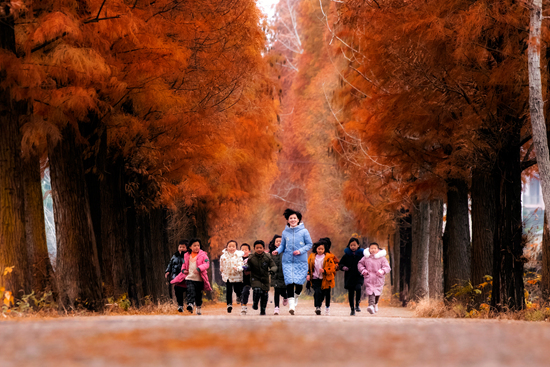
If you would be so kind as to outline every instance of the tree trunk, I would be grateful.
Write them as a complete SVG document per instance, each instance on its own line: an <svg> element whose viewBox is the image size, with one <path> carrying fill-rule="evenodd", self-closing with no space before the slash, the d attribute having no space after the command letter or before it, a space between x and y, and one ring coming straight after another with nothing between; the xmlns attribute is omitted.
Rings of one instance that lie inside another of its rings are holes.
<svg viewBox="0 0 550 367"><path fill-rule="evenodd" d="M428 267L429 261L430 215L430 206L428 201L424 200L418 204L418 209L412 215L412 236L411 267L411 300L418 300L429 296L429 269Z"/></svg>
<svg viewBox="0 0 550 367"><path fill-rule="evenodd" d="M496 216L493 257L493 275L492 306L499 310L507 309L514 310L524 309L524 288L523 279L524 265L522 237L521 200L521 172L519 138L519 128L510 134L508 145L503 146L499 151L494 169L495 184L497 189L495 210Z"/></svg>
<svg viewBox="0 0 550 367"><path fill-rule="evenodd" d="M57 248L57 257L56 276L58 283L59 303L60 307L68 307L83 306L89 309L98 310L103 308L101 281L97 251L90 210L82 160L83 148L77 144L77 135L73 126L67 125L62 132L63 138L57 145L49 144L50 167L56 229Z"/></svg>
<svg viewBox="0 0 550 367"><path fill-rule="evenodd" d="M400 257L399 262L400 288L399 292L400 296L400 300L405 307L410 299L411 260L412 242L412 219L409 213L400 220L399 230L400 246Z"/></svg>
<svg viewBox="0 0 550 367"><path fill-rule="evenodd" d="M164 222L162 209L156 208L150 211L151 240L150 244L151 248L152 270L150 278L153 285L152 292L154 299L159 300L164 296L168 296L168 289L165 283L164 272L167 261L164 258L164 246L163 241L164 237L163 233L164 229L163 226Z"/></svg>
<svg viewBox="0 0 550 367"><path fill-rule="evenodd" d="M550 205L550 156L547 135L547 131L544 114L544 102L543 98L540 65L541 39L542 11L542 0L532 0L530 7L530 33L528 47L529 92L530 116L533 140L537 161L544 202ZM545 216L550 219L550 211L545 211Z"/></svg>
<svg viewBox="0 0 550 367"><path fill-rule="evenodd" d="M125 195L126 205L126 221L127 243L131 261L131 265L133 282L133 286L135 290L135 294L131 294L130 296L135 305L139 306L142 300L145 296L142 268L144 265L143 253L140 247L141 228L138 224L138 221L135 209L131 200L127 195Z"/></svg>
<svg viewBox="0 0 550 367"><path fill-rule="evenodd" d="M543 300L546 301L550 300L550 227L547 220L545 215L544 224L542 244L542 260L541 279L540 286Z"/></svg>
<svg viewBox="0 0 550 367"><path fill-rule="evenodd" d="M465 281L468 281L470 276L470 240L469 219L468 196L468 186L463 180L453 179L448 181L447 202L447 220L443 239L444 261L444 292L447 294L454 285L463 285Z"/></svg>
<svg viewBox="0 0 550 367"><path fill-rule="evenodd" d="M53 271L49 256L47 245L43 200L40 169L40 160L37 154L31 153L27 159L24 159L23 172L25 192L26 237L32 276L32 289L39 294L45 291L52 290L52 283Z"/></svg>
<svg viewBox="0 0 550 367"><path fill-rule="evenodd" d="M25 109L21 102L13 101L9 88L0 89L0 286L12 292L14 296L29 293L31 286L30 273L26 243L24 203L24 194L20 169L21 165L21 139L19 125L19 116ZM2 19L0 23L0 48L6 52L15 53L16 49L15 44L14 19L10 16ZM5 81L6 75L5 70L0 70L0 82ZM12 272L4 276L5 267L14 267Z"/></svg>
<svg viewBox="0 0 550 367"><path fill-rule="evenodd" d="M485 276L493 276L493 258L494 238L496 214L495 202L496 198L496 190L494 178L491 173L479 168L474 168L472 174L471 200L472 230L472 263L471 280L474 287L479 285L486 281ZM490 284L480 289L482 293L475 297L475 303L479 304L487 301L492 288Z"/></svg>
<svg viewBox="0 0 550 367"><path fill-rule="evenodd" d="M396 225L394 234L392 237L393 241L392 246L392 252L393 256L392 273L393 282L392 287L392 296L400 293L400 234L399 227L400 226Z"/></svg>
<svg viewBox="0 0 550 367"><path fill-rule="evenodd" d="M198 200L194 207L193 229L194 236L202 241L203 250L208 253L209 258L212 259L212 255L210 249L210 241L208 221L208 203L204 200ZM209 279L213 279L212 276L212 269L210 266L207 272ZM207 297L211 297L210 293Z"/></svg>
<svg viewBox="0 0 550 367"><path fill-rule="evenodd" d="M103 258L106 269L108 267L106 274L113 276L110 282L112 287L110 295L116 299L125 294L135 296L135 288L133 284L131 266L130 255L127 244L127 236L125 220L123 176L123 162L122 158L115 159L107 158L105 167L100 183L101 207L103 208L101 218L101 233L102 237L101 241L103 248Z"/></svg>
<svg viewBox="0 0 550 367"><path fill-rule="evenodd" d="M442 200L432 200L430 203L430 215L429 238L429 266L429 294L430 298L441 298L443 295L443 247L442 238L443 216L443 204Z"/></svg>

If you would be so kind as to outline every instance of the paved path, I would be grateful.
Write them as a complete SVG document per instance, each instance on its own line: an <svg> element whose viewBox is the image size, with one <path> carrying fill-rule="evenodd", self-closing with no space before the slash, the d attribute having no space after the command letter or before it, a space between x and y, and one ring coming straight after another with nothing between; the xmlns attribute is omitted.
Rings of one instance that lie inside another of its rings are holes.
<svg viewBox="0 0 550 367"><path fill-rule="evenodd" d="M151 316L111 316L63 318L39 321L27 320L0 322L0 366L177 366L318 366L550 366L550 324L507 321L428 319L413 318L410 311L399 308L381 307L380 312L373 316L363 312L355 317L350 317L347 306L339 304L332 306L332 316L315 316L310 302L301 302L296 316L290 316L286 311L280 316L241 316L237 313L227 314L223 305L206 307L202 316L183 314Z"/></svg>

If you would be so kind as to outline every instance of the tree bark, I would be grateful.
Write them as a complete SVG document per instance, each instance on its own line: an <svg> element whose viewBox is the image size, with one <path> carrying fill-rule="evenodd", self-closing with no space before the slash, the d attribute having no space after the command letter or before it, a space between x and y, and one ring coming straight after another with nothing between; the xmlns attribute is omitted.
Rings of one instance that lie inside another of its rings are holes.
<svg viewBox="0 0 550 367"><path fill-rule="evenodd" d="M152 294L155 299L159 300L163 297L168 295L168 289L165 285L164 270L167 262L164 258L164 242L163 244L164 237L163 233L164 229L163 213L161 208L156 208L151 210L149 215L151 228L151 246L152 270L150 277L153 285Z"/></svg>
<svg viewBox="0 0 550 367"><path fill-rule="evenodd" d="M130 254L128 248L126 226L125 220L123 176L123 161L121 157L117 158L107 158L100 184L101 206L103 208L101 218L101 242L103 247L103 251L102 255L107 272L112 278L109 282L112 287L110 295L116 299L125 294L130 295L135 298L135 287L132 278Z"/></svg>
<svg viewBox="0 0 550 367"><path fill-rule="evenodd" d="M405 307L410 299L411 260L412 242L412 219L409 213L400 220L399 230L400 246L399 254L400 253L399 265L400 287L399 291L401 303Z"/></svg>
<svg viewBox="0 0 550 367"><path fill-rule="evenodd" d="M432 200L430 203L430 215L429 238L429 257L428 261L429 275L429 298L439 298L443 297L443 246L442 239L443 217L443 204L442 200Z"/></svg>
<svg viewBox="0 0 550 367"><path fill-rule="evenodd" d="M53 270L50 260L47 245L42 189L41 185L40 162L38 155L31 153L27 159L24 159L22 172L24 177L25 195L26 237L32 276L32 289L39 294L45 291L52 290Z"/></svg>
<svg viewBox="0 0 550 367"><path fill-rule="evenodd" d="M0 286L11 292L16 296L29 293L31 288L31 281L26 243L24 203L24 194L20 169L21 165L21 140L19 124L19 115L25 110L24 103L14 101L11 96L10 88L0 89ZM14 19L10 16L2 19L0 23L0 48L8 52L15 53L16 49L15 44ZM0 70L0 82L4 81L6 77L5 70ZM12 272L4 275L5 267L14 267Z"/></svg>
<svg viewBox="0 0 550 367"><path fill-rule="evenodd" d="M132 277L135 290L135 294L131 294L130 296L135 305L139 306L146 294L144 290L144 285L142 269L144 265L143 253L140 247L140 239L141 229L138 223L137 215L131 199L125 194L126 209L126 228L127 238L126 240L129 251L131 262Z"/></svg>
<svg viewBox="0 0 550 367"><path fill-rule="evenodd" d="M544 103L542 91L542 84L540 66L541 38L542 14L542 0L533 0L530 6L530 36L528 50L529 88L530 115L532 128L533 142L535 149L544 203L546 208L550 203L550 156L547 135L547 129L544 114ZM543 292L543 297L548 298L550 280L548 278L550 270L548 268L548 239L543 235L543 262L541 287ZM545 223L544 230L547 238L547 224L550 220L550 210L545 210Z"/></svg>
<svg viewBox="0 0 550 367"><path fill-rule="evenodd" d="M198 200L195 204L193 214L194 214L193 221L193 230L194 236L202 241L203 250L208 253L209 258L212 259L212 255L210 249L210 238L209 234L208 217L208 213L209 209L206 200ZM212 267L209 267L208 271L207 271L209 279L213 279L212 276Z"/></svg>
<svg viewBox="0 0 550 367"><path fill-rule="evenodd" d="M542 0L532 0L530 7L530 31L528 47L529 92L530 116L533 140L537 161L544 202L550 205L550 156L547 135L547 131L544 114L544 105L540 65L542 12ZM550 219L550 211L545 211L545 216Z"/></svg>
<svg viewBox="0 0 550 367"><path fill-rule="evenodd" d="M519 127L510 133L508 143L500 149L494 169L494 174L497 190L495 211L496 217L493 257L493 271L492 306L499 310L519 310L524 308L524 288L523 279L524 265L522 235L521 200L521 169L519 139Z"/></svg>
<svg viewBox="0 0 550 367"><path fill-rule="evenodd" d="M400 234L399 227L400 226L396 225L394 234L392 237L393 241L392 248L393 257L392 272L393 281L392 288L392 296L400 293Z"/></svg>
<svg viewBox="0 0 550 367"><path fill-rule="evenodd" d="M464 181L456 179L452 179L448 181L447 202L447 220L443 239L444 261L444 292L447 294L454 285L460 285L469 280L470 274L470 240L469 219L468 196L468 186Z"/></svg>
<svg viewBox="0 0 550 367"><path fill-rule="evenodd" d="M429 250L430 228L430 206L428 201L424 200L418 204L418 209L412 215L412 236L411 267L411 300L418 300L429 296Z"/></svg>
<svg viewBox="0 0 550 367"><path fill-rule="evenodd" d="M544 301L550 300L550 226L548 225L548 221L545 215L544 224L542 244L542 261L541 278L540 287L542 295Z"/></svg>
<svg viewBox="0 0 550 367"><path fill-rule="evenodd" d="M472 174L471 197L472 204L471 208L472 222L472 263L471 280L474 287L486 282L485 276L493 276L493 256L496 208L495 207L496 194L495 179L491 173L481 168L474 168ZM492 288L490 284L480 289L482 293L476 296L474 301L479 304L487 300Z"/></svg>
<svg viewBox="0 0 550 367"><path fill-rule="evenodd" d="M103 306L101 281L95 237L92 223L82 159L83 150L81 145L77 144L77 134L73 126L69 124L62 131L62 139L57 145L49 144L50 167L56 229L57 249L57 257L56 276L58 284L59 304L63 308L82 306L94 310L100 310Z"/></svg>

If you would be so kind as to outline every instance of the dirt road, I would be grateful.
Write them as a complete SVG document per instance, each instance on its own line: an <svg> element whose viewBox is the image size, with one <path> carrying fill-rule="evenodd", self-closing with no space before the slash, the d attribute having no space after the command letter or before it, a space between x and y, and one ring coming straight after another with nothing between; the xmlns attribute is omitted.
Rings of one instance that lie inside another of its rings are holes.
<svg viewBox="0 0 550 367"><path fill-rule="evenodd" d="M364 311L355 317L350 317L347 307L341 304L333 305L331 316L315 316L310 302L301 302L296 316L289 316L285 308L281 316L272 316L271 308L267 316L256 316L258 311L244 317L237 313L227 314L222 306L205 307L203 316L180 314L160 316L110 316L63 318L43 321L21 320L0 323L0 366L149 366L154 365L177 366L302 366L550 366L550 324L526 322L413 318L410 311L399 308L383 307L377 315L369 315Z"/></svg>

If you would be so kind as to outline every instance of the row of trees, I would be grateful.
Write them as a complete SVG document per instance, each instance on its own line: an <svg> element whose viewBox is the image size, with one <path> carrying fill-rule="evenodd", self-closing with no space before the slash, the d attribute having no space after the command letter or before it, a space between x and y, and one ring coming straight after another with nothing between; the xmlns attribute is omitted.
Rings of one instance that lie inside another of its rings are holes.
<svg viewBox="0 0 550 367"><path fill-rule="evenodd" d="M542 52L542 93L548 94L549 35L543 23L541 39L536 23L540 22L541 6L512 0L410 2L398 0L295 1L285 0L279 4L275 27L275 39L270 56L281 83L283 153L279 165L282 174L272 190L274 214L283 205L295 204L306 211L308 224L315 234L336 236L341 241L354 232L354 228L369 237L388 244L394 272L392 289L404 300L444 296L456 285L488 283L477 297L478 303L491 297L495 309L522 309L524 305L524 244L521 207L522 177L538 175L530 118L528 51L530 45L531 70L537 70L536 54ZM548 230L545 225L542 290L546 298L550 292ZM542 106L542 102L532 99L531 107ZM530 40L530 15L534 26ZM546 105L542 111L547 119L549 111ZM348 212L341 206L345 200Z"/></svg>
<svg viewBox="0 0 550 367"><path fill-rule="evenodd" d="M0 285L20 296L34 291L54 290L61 308L82 305L92 309L101 309L105 298L127 294L137 304L146 296L157 298L167 294L162 271L173 250L173 241L184 235L202 238L207 250L219 244L211 234L239 233L232 227L244 228L255 218L250 212L268 186L276 170L274 159L277 103L262 54L265 40L260 14L253 0L150 1L132 0L50 0L3 3L0 36L0 203ZM40 177L46 166L50 169L58 251L52 268L46 246ZM238 227L227 220L239 214ZM13 267L11 274L2 270Z"/></svg>
<svg viewBox="0 0 550 367"><path fill-rule="evenodd" d="M342 62L338 70L343 81L332 102L341 112L334 117L341 127L338 139L344 167L351 171L345 194L368 230L394 235L394 254L401 271L395 282L399 291L411 297L436 296L468 281L475 285L483 283L486 275L492 276L491 296L492 306L498 309L522 309L524 305L524 266L521 203L522 174L536 174L536 161L530 123L527 49L529 42L529 11L523 3L511 0L410 2L395 0L370 2L350 0L327 7L327 38L334 40L331 50ZM545 88L548 84L548 38L542 38ZM446 203L446 224L442 242L437 235L441 231L442 203ZM443 274L443 287L432 287L432 273ZM543 288L548 296L550 279L543 279ZM395 234L394 223L399 223L400 230ZM472 222L470 242L469 211ZM411 265L411 280L406 274Z"/></svg>

